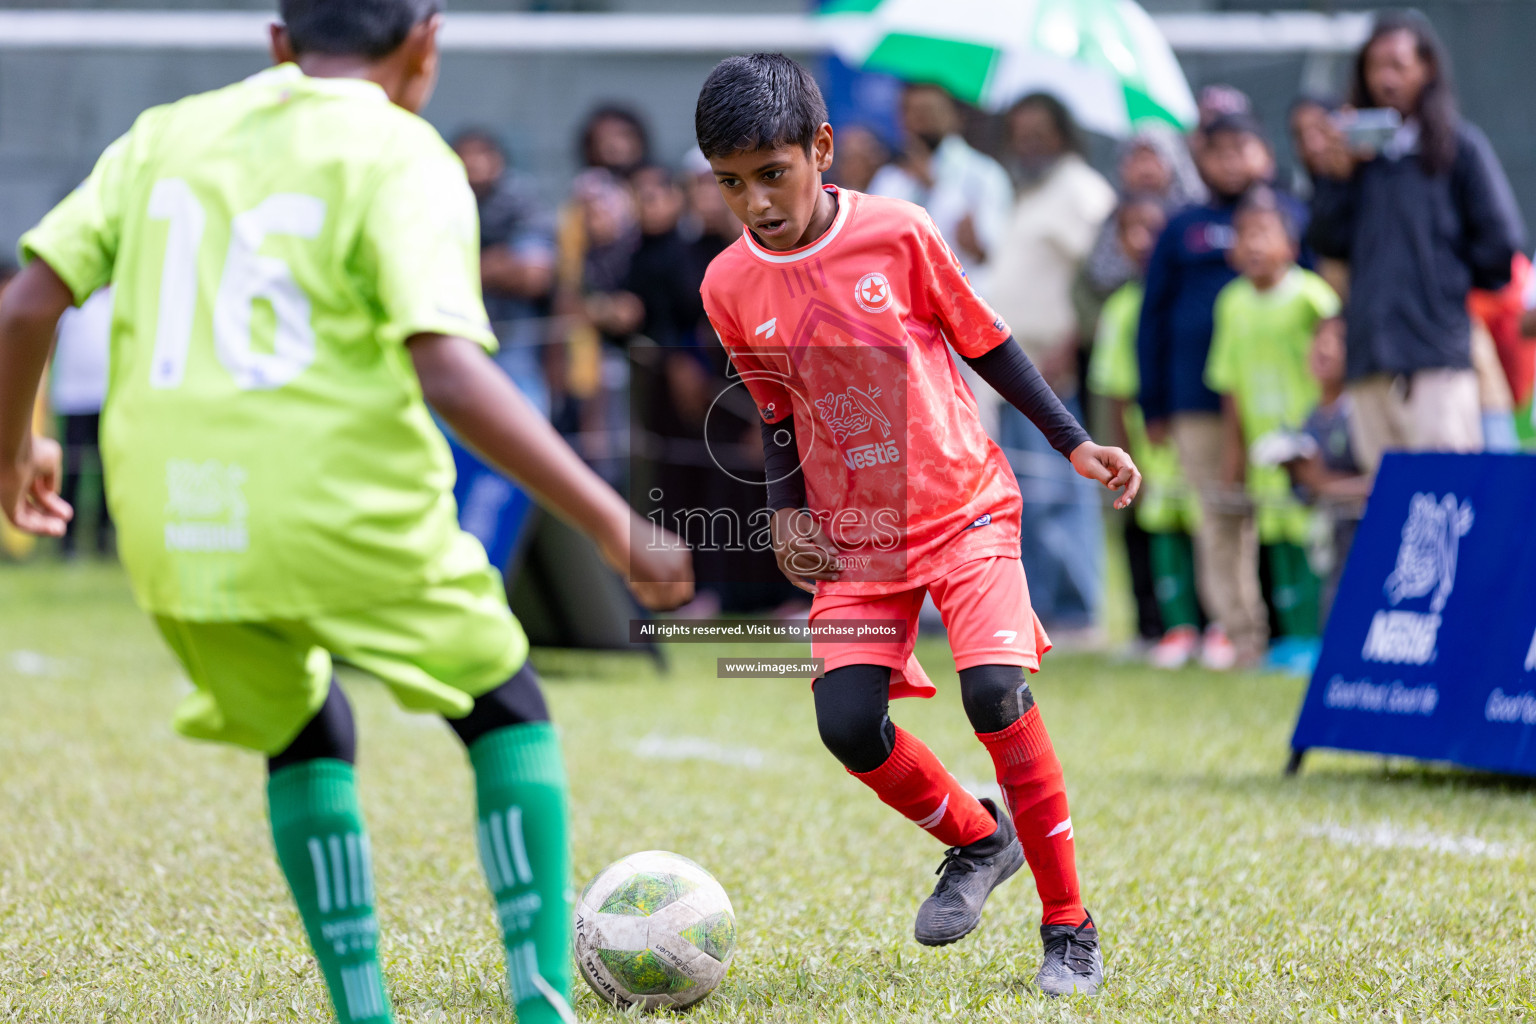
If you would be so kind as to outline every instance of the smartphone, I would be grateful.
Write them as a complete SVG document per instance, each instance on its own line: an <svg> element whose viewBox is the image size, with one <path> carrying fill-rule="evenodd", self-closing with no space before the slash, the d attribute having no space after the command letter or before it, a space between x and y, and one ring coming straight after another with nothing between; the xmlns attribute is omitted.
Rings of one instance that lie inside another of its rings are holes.
<svg viewBox="0 0 1536 1024"><path fill-rule="evenodd" d="M1351 150L1379 151L1394 137L1402 125L1402 118L1399 112L1392 108L1369 108L1365 109L1339 111L1331 115L1334 124L1343 132L1347 144Z"/></svg>

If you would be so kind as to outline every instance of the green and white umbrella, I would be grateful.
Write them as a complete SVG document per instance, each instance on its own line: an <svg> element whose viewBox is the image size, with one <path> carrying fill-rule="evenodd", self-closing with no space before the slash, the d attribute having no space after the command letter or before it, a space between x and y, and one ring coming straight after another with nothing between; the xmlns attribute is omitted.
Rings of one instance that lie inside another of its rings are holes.
<svg viewBox="0 0 1536 1024"><path fill-rule="evenodd" d="M1106 134L1124 137L1136 123L1154 118L1187 129L1196 121L1196 106L1187 82L1167 42L1150 17L1134 0L830 0L822 10L822 25L833 50L851 66L945 86L959 98L992 110L1001 110L1028 92L1049 91L1062 99L1085 128Z"/></svg>

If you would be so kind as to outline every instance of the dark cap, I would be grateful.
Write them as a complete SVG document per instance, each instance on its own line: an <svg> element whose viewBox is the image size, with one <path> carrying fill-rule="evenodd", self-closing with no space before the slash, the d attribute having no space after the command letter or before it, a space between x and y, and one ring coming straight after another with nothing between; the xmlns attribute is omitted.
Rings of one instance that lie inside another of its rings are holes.
<svg viewBox="0 0 1536 1024"><path fill-rule="evenodd" d="M1266 137L1262 126L1252 115L1244 112L1233 112L1221 114L1213 118L1201 130L1202 137L1207 138L1226 133L1252 136L1262 140Z"/></svg>

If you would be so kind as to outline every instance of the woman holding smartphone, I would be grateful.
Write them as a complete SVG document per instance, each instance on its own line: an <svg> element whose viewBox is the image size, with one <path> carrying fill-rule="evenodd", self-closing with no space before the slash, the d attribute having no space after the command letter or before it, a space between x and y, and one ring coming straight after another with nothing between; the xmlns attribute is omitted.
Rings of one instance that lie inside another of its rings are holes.
<svg viewBox="0 0 1536 1024"><path fill-rule="evenodd" d="M1379 18L1356 60L1351 108L1332 118L1327 147L1318 162L1309 239L1318 255L1348 261L1351 280L1345 312L1348 389L1354 406L1353 441L1361 468L1373 475L1385 449L1479 451L1483 446L1478 382L1472 364L1468 290L1500 288L1509 282L1513 254L1523 246L1524 225L1504 172L1484 133L1458 115L1448 60L1431 26L1420 14L1391 14Z"/></svg>

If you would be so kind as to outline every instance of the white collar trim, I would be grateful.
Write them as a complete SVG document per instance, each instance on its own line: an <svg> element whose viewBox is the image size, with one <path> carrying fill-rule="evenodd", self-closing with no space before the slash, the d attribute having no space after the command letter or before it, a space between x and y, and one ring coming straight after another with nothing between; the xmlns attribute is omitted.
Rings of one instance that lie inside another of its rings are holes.
<svg viewBox="0 0 1536 1024"><path fill-rule="evenodd" d="M748 227L743 227L743 237L747 250L763 261L774 264L787 264L812 257L824 250L837 237L846 221L852 204L847 193L834 186L826 186L824 190L833 192L838 198L838 210L833 223L818 241L799 249L786 252L775 252L758 245Z"/></svg>
<svg viewBox="0 0 1536 1024"><path fill-rule="evenodd" d="M288 63L267 68L248 77L245 81L255 84L302 84L315 91L387 100L387 95L381 86L370 80L346 77L317 77L305 75L296 64Z"/></svg>

